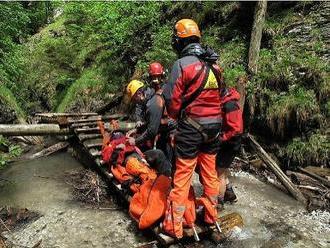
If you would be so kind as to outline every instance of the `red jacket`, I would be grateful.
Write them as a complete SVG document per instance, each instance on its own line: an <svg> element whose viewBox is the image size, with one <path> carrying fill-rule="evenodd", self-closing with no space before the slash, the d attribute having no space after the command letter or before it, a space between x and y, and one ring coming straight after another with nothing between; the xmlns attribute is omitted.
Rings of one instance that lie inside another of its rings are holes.
<svg viewBox="0 0 330 248"><path fill-rule="evenodd" d="M201 85L206 74L207 68L206 65L199 77L196 77L202 68L203 61L208 61L214 65L218 57L211 49L205 50L197 43L189 44L189 45L181 52L181 58L175 62L172 68L170 79L164 90L164 97L166 101L169 116L174 119L178 119L183 107L185 101L189 100L191 96ZM208 80L201 94L185 109L185 113L190 117L202 124L221 123L221 118L220 97L219 95L218 84L212 71L210 69ZM216 70L221 74L219 66L215 66Z"/></svg>
<svg viewBox="0 0 330 248"><path fill-rule="evenodd" d="M239 104L240 95L235 88L225 88L221 93L222 103L221 101L223 123L222 132L222 133L221 137L222 141L227 141L231 139L231 138L235 136L243 133L243 124L242 111Z"/></svg>
<svg viewBox="0 0 330 248"><path fill-rule="evenodd" d="M121 144L125 144L125 148L119 151L118 157L116 163L116 165L122 165L128 153L129 154L135 152L139 154L143 159L145 157L138 147L129 145L126 141L127 138L125 137L121 137L123 138L116 139L111 141L110 144L102 148L102 160L107 163L109 162L111 158L113 153L115 150L117 145Z"/></svg>

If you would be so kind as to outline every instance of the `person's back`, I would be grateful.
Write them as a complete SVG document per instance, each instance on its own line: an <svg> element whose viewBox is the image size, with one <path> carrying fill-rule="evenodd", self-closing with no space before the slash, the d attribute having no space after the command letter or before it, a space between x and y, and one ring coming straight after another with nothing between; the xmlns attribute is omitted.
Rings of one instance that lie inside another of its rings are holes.
<svg viewBox="0 0 330 248"><path fill-rule="evenodd" d="M176 119L182 113L180 113L184 108L185 114L202 124L221 123L220 112L221 114L220 99L217 80L212 70L208 70L208 63L214 65L216 70L220 70L215 63L218 57L219 56L210 49L205 50L199 43L193 43L186 46L180 54L181 58L177 60L173 66L169 86L164 89L164 96L168 103L170 116ZM205 77L207 81L199 95L197 96L190 103L190 99L202 84ZM190 105L186 106L189 101Z"/></svg>

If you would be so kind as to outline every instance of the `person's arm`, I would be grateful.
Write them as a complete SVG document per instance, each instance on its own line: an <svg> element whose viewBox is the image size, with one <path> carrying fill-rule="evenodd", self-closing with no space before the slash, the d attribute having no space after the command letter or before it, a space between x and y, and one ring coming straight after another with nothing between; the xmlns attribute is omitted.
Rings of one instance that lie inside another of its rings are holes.
<svg viewBox="0 0 330 248"><path fill-rule="evenodd" d="M160 96L156 95L149 101L152 101L148 105L146 120L146 125L147 123L146 129L140 136L135 139L135 143L137 146L142 144L149 140L151 140L155 138L158 132L163 112L163 101Z"/></svg>
<svg viewBox="0 0 330 248"><path fill-rule="evenodd" d="M176 61L172 68L169 80L169 82L165 85L163 94L168 112L168 114L171 118L176 119L177 119L181 109L183 96L184 88L182 77L182 69L180 64L179 61Z"/></svg>
<svg viewBox="0 0 330 248"><path fill-rule="evenodd" d="M133 117L136 122L141 122L145 121L143 119L143 105L141 104L136 104L134 113Z"/></svg>
<svg viewBox="0 0 330 248"><path fill-rule="evenodd" d="M239 104L237 100L233 100L226 103L225 103L223 107L224 117L224 130L221 137L222 141L227 141L231 139L235 136L241 135L243 131L243 123L242 112L239 106Z"/></svg>

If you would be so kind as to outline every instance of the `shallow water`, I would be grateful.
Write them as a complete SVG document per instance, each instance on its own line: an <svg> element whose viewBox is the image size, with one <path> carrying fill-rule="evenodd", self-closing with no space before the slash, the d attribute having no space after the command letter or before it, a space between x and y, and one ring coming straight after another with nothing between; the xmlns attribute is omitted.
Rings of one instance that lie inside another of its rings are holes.
<svg viewBox="0 0 330 248"><path fill-rule="evenodd" d="M0 206L7 205L19 207L25 207L31 210L40 212L43 216L34 222L19 229L4 233L5 237L17 247L24 246L31 247L42 239L42 247L135 247L150 240L137 231L136 227L125 211L112 211L87 209L72 200L70 189L63 178L66 172L82 166L66 152L53 156L31 161L14 163L0 173L0 177L10 181L0 181ZM264 183L247 173L241 172L235 174L232 179L239 201L233 205L226 205L225 213L236 211L241 214L245 223L245 228L235 230L229 241L217 247L242 247L246 248L259 247L330 247L330 214L326 212L316 212L308 213L292 198L270 185ZM216 247L209 242L205 241L201 243L205 247ZM196 180L196 187L201 189Z"/></svg>
<svg viewBox="0 0 330 248"><path fill-rule="evenodd" d="M259 247L330 247L330 212L318 211L310 213L306 212L298 202L273 186L260 181L250 174L244 172L234 173L232 181L239 200L235 205L225 205L225 212L238 212L243 218L245 226L242 230L235 230L232 236L227 243L217 247L247 247L245 248Z"/></svg>
<svg viewBox="0 0 330 248"><path fill-rule="evenodd" d="M117 211L86 209L76 202L72 201L72 196L70 190L70 186L66 184L64 178L67 171L81 167L81 165L67 153L63 153L57 155L31 161L14 163L1 172L1 177L10 181L0 181L0 206L13 206L21 208L25 207L31 210L40 212L43 216L34 222L10 233L7 232L3 234L16 247L26 246L31 247L42 239L42 247L132 247L146 241L146 239L141 233L137 232L135 225L126 213L122 211Z"/></svg>

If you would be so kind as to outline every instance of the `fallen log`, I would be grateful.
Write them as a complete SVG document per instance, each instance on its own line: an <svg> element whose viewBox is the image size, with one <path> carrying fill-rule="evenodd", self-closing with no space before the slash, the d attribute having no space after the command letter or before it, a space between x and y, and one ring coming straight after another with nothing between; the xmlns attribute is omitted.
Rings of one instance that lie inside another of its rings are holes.
<svg viewBox="0 0 330 248"><path fill-rule="evenodd" d="M57 124L8 124L10 125L4 124L0 124L0 135L11 136L28 136L49 135L66 135L70 133L69 129L65 128L59 128L61 127Z"/></svg>
<svg viewBox="0 0 330 248"><path fill-rule="evenodd" d="M327 188L322 183L315 179L305 174L297 172L289 171L287 171L286 174L290 177L292 182L298 185L302 184L306 184L319 187L322 188Z"/></svg>
<svg viewBox="0 0 330 248"><path fill-rule="evenodd" d="M32 155L27 158L29 159L34 159L50 155L56 152L66 148L69 146L69 142L59 142L47 148L43 149L43 150Z"/></svg>
<svg viewBox="0 0 330 248"><path fill-rule="evenodd" d="M303 195L301 191L296 187L284 173L273 159L267 153L261 146L254 138L251 134L248 134L247 137L248 140L250 145L257 153L267 166L276 176L289 192L294 198L300 202L301 202L306 205L306 199Z"/></svg>
<svg viewBox="0 0 330 248"><path fill-rule="evenodd" d="M299 167L298 170L310 176L311 177L316 179L326 186L329 187L330 187L330 181L326 179L321 177L321 176L316 175L316 174L305 169Z"/></svg>

